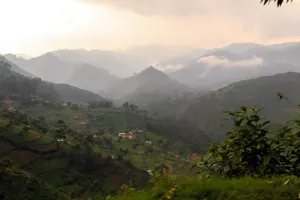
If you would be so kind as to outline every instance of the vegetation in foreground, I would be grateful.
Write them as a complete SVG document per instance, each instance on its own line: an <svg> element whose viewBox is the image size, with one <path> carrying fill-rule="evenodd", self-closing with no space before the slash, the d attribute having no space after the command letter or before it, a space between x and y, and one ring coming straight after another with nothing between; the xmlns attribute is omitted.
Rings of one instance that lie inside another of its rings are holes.
<svg viewBox="0 0 300 200"><path fill-rule="evenodd" d="M124 192L120 195L106 199L115 200L157 200L161 199L184 200L243 200L263 199L266 200L297 200L300 186L300 178L286 176L288 177L280 177L265 179L257 179L248 177L237 179L230 179L232 180L217 178L173 178L171 177L167 179L156 180L154 187L146 188L142 190L136 191L132 189L124 187Z"/></svg>

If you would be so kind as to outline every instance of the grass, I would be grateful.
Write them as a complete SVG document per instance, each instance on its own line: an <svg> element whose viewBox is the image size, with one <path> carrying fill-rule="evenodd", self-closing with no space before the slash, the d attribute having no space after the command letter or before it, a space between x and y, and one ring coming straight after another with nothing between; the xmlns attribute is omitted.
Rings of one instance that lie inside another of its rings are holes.
<svg viewBox="0 0 300 200"><path fill-rule="evenodd" d="M240 179L226 180L218 178L208 179L185 178L177 179L172 179L155 182L154 187L138 191L126 191L125 193L110 199L113 200L154 200L163 199L163 197L167 195L174 184L178 185L177 190L169 195L172 200L228 200L251 200L255 199L272 200L293 200L297 199L300 187L300 179L293 177L277 177L269 180L263 179L244 178ZM290 182L286 185L283 183L290 178Z"/></svg>

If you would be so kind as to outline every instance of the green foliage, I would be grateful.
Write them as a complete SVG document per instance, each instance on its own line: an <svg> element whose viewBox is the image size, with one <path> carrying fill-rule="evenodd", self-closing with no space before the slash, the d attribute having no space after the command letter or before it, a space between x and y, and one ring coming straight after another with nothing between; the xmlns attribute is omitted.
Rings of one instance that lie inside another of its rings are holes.
<svg viewBox="0 0 300 200"><path fill-rule="evenodd" d="M202 160L200 164L202 170L206 170L212 173L227 177L250 176L266 176L283 174L288 175L300 175L300 161L299 157L300 153L300 138L299 125L298 121L293 121L294 125L296 125L296 129L294 130L288 126L281 127L275 134L269 134L268 127L269 122L259 115L259 113L263 108L258 109L255 107L248 109L245 107L241 107L241 111L237 112L229 111L228 113L234 125L233 130L227 133L227 139L219 144L212 144L208 150L207 155Z"/></svg>

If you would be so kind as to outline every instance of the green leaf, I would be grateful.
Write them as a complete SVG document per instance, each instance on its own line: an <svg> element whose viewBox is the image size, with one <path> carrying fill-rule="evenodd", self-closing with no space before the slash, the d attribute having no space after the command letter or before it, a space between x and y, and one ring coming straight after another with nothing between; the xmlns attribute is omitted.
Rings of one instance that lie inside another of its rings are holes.
<svg viewBox="0 0 300 200"><path fill-rule="evenodd" d="M247 107L245 106L242 106L240 107L241 109L242 110L246 112L247 111Z"/></svg>

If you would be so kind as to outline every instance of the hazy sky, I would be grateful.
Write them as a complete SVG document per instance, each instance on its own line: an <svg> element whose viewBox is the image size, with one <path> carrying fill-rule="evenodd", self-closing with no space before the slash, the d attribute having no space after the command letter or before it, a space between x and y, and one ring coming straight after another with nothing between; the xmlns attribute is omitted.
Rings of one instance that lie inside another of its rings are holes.
<svg viewBox="0 0 300 200"><path fill-rule="evenodd" d="M0 34L0 53L23 53L31 55L36 55L52 50L65 48L74 49L82 48L110 50L127 48L131 46L151 44L174 45L182 45L190 47L203 48L219 47L234 42L278 43L279 42L300 40L300 2L295 1L278 8L273 4L263 7L259 0L0 0L1 11L0 16L1 29Z"/></svg>

